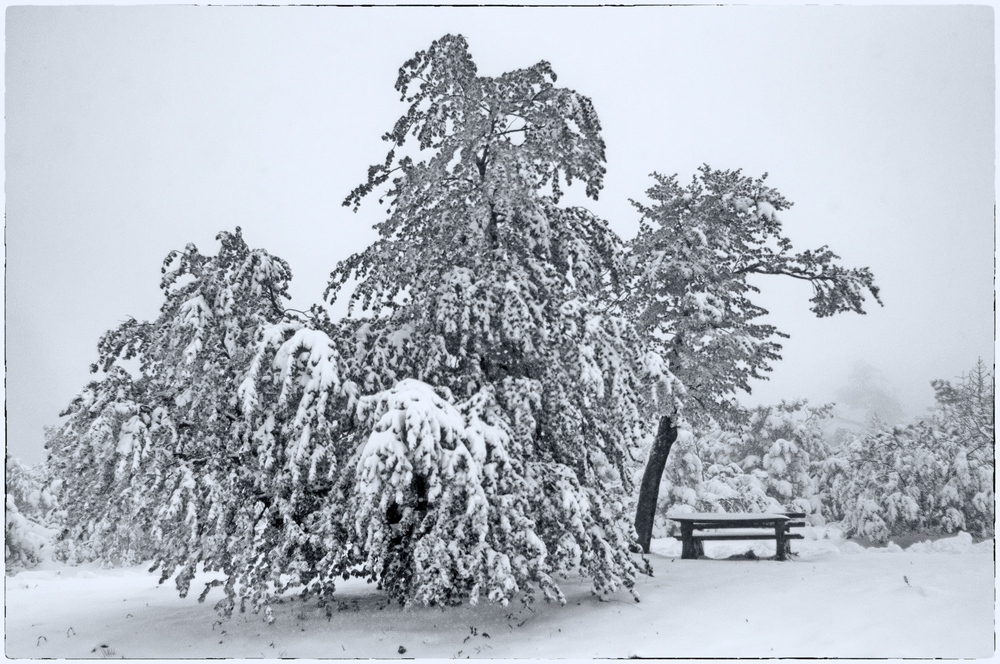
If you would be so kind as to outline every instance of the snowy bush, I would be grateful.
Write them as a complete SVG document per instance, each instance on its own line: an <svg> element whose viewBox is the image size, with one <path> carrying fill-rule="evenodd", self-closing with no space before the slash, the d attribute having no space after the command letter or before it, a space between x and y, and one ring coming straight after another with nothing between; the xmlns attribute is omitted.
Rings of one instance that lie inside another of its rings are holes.
<svg viewBox="0 0 1000 664"><path fill-rule="evenodd" d="M526 483L521 465L507 452L512 440L506 428L485 422L479 417L496 410L487 389L457 407L424 383L408 378L389 390L361 399L358 409L360 419L371 432L363 446L357 466L351 523L362 553L365 575L373 579L396 600L449 605L467 597L475 604L481 596L505 604L532 581L539 583L547 596L558 597L560 593L549 575L545 547L535 532L536 524L527 514Z"/></svg>
<svg viewBox="0 0 1000 664"><path fill-rule="evenodd" d="M50 545L55 532L50 526L53 510L56 506L54 498L45 486L45 478L42 468L25 466L16 459L8 456L5 465L6 491L5 510L5 564L7 572L35 565L45 557L44 549Z"/></svg>
<svg viewBox="0 0 1000 664"><path fill-rule="evenodd" d="M995 451L993 403L995 394L992 373L981 362L955 386L947 381L934 381L937 403L931 414L907 426L878 431L855 439L827 461L824 470L828 509L842 521L846 535L858 534L883 543L894 534L928 530L948 533L963 530L984 538L993 535L995 515L994 497Z"/></svg>
<svg viewBox="0 0 1000 664"><path fill-rule="evenodd" d="M695 435L688 431L682 432L672 450L661 486L659 508L661 525L671 532L677 529L665 517L668 512L761 512L781 509L781 504L767 495L762 473L748 473L737 464L728 460L725 451L727 440L733 435L715 426L704 435Z"/></svg>
<svg viewBox="0 0 1000 664"><path fill-rule="evenodd" d="M691 432L682 432L672 450L664 475L658 506L660 533L673 532L677 527L666 519L666 513L674 511L739 512L804 511L815 523L823 523L822 498L819 475L829 451L820 427L830 407L811 407L803 400L770 406L760 406L747 413L743 422L724 428L714 421Z"/></svg>

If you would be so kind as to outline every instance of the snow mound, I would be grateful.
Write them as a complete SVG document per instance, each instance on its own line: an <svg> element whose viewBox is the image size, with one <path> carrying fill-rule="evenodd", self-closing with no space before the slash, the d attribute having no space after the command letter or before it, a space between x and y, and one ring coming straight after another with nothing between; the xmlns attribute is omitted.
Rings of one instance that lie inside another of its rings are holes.
<svg viewBox="0 0 1000 664"><path fill-rule="evenodd" d="M839 545L840 553L851 554L861 554L867 552L864 546L852 541L846 541Z"/></svg>
<svg viewBox="0 0 1000 664"><path fill-rule="evenodd" d="M941 553L956 554L979 553L992 553L994 546L994 540L986 540L978 544L974 544L972 537L968 532L960 531L957 536L933 541L929 540L913 544L905 550L910 553Z"/></svg>
<svg viewBox="0 0 1000 664"><path fill-rule="evenodd" d="M665 537L667 538L653 539L650 543L650 552L654 554L666 557L680 557L682 554L682 544L680 540L672 537Z"/></svg>

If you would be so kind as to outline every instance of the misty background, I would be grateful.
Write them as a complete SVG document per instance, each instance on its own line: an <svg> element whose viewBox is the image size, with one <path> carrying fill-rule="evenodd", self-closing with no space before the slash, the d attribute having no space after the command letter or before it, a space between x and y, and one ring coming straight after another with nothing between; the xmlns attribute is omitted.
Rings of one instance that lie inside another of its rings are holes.
<svg viewBox="0 0 1000 664"><path fill-rule="evenodd" d="M340 203L386 152L381 138L405 109L393 87L401 63L447 32L464 34L482 75L495 75L548 59L564 85L592 98L602 123L608 158L605 187L596 203L571 187L567 198L601 215L625 240L634 236L640 218L627 199L643 200L653 170L688 180L702 163L762 175L795 205L780 216L797 250L829 245L847 267L871 267L886 307L869 301L866 314L817 319L808 312L810 286L787 279L758 279L769 321L791 336L769 381L757 383L747 405L806 396L813 404L839 401L844 419L862 419L874 393L900 421L920 414L933 403L932 378L954 379L981 359L994 362L994 225L995 89L993 9L973 6L785 6L604 8L64 7L9 7L6 12L6 437L8 453L31 464L43 460L43 431L86 383L100 334L129 318L154 319L158 314L160 266L167 253L193 242L205 253L217 252L216 233L240 225L247 242L288 260L293 270L291 306L302 310L319 301L335 263L369 244L384 212L372 198L355 215Z"/></svg>

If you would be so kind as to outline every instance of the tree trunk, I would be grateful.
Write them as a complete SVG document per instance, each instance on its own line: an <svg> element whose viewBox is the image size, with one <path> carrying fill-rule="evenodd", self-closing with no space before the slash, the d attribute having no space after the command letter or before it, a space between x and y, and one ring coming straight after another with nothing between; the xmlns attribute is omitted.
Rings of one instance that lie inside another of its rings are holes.
<svg viewBox="0 0 1000 664"><path fill-rule="evenodd" d="M658 493L661 479L670 450L677 438L678 432L670 417L664 415L660 420L658 429L641 482L635 524L640 544L645 553L649 553L649 549L658 497Z"/></svg>

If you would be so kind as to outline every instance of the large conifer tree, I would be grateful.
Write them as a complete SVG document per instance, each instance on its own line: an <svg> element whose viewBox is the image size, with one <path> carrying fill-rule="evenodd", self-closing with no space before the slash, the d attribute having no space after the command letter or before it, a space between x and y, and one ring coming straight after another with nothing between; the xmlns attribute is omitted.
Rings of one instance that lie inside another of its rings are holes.
<svg viewBox="0 0 1000 664"><path fill-rule="evenodd" d="M370 168L368 179L344 203L357 208L363 197L386 184L387 218L377 225L380 237L369 249L342 262L331 276L330 293L334 296L352 279L359 281L350 304L367 315L354 323L356 346L350 377L366 391L390 388L401 379L419 379L461 402L485 392L510 439L506 448L518 480L509 486L519 514L537 542L535 582L579 566L601 591L632 583L636 567L627 552L634 536L621 500L631 489L627 463L649 417L644 414L649 383L668 390L667 376L655 358L645 358L627 320L606 310L626 280L623 244L604 222L585 209L560 207L561 185L579 180L592 198L602 189L605 151L598 119L590 99L555 85L555 74L546 62L495 77L479 76L462 36L445 36L402 66L396 86L409 108L384 138L393 146L383 163ZM425 499L422 479L415 477L399 508L409 515ZM412 556L412 547L397 547L392 555ZM409 536L418 541L424 532L418 523Z"/></svg>

